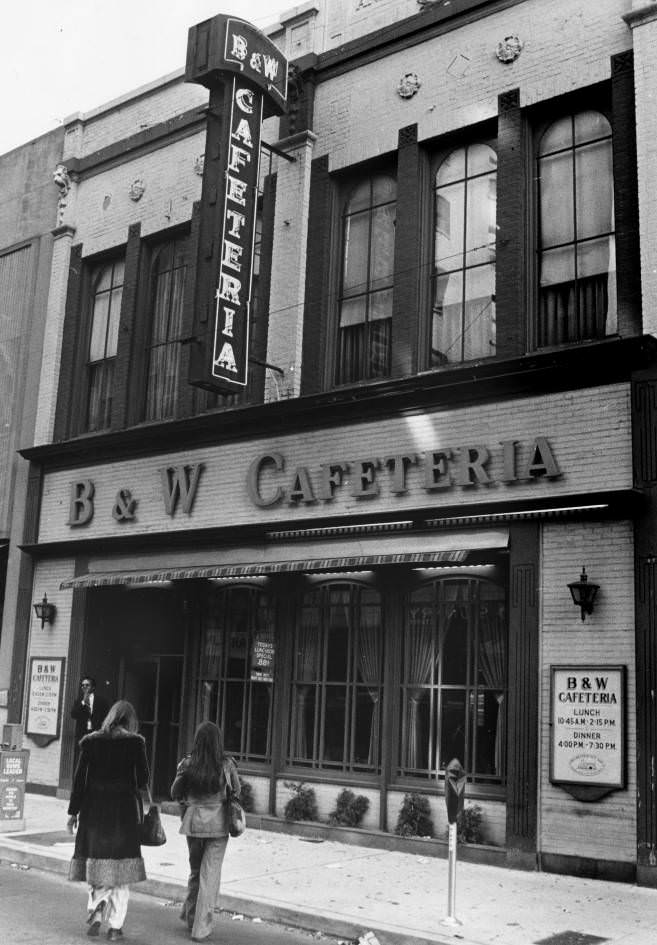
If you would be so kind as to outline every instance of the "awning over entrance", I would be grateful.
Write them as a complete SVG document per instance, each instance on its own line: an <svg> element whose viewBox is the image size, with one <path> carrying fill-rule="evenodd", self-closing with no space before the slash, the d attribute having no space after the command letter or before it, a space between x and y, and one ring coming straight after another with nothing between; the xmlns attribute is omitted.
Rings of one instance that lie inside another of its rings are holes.
<svg viewBox="0 0 657 945"><path fill-rule="evenodd" d="M62 582L59 589L121 585L151 584L168 581L216 578L242 578L294 572L318 573L359 570L388 565L402 565L418 567L455 566L464 565L471 551L507 549L508 543L508 529L493 529L428 536L370 536L366 539L336 542L299 542L248 549L241 548L221 549L210 556L216 560L211 564L190 560L190 554L181 552L176 563L167 562L155 567L139 566L137 561L131 561L132 567L110 569L100 568Z"/></svg>

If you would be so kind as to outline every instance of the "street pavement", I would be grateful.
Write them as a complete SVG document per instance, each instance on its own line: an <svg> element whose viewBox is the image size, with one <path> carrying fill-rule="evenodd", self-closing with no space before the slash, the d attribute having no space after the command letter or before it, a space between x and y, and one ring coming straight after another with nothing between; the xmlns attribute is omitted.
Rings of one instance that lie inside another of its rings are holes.
<svg viewBox="0 0 657 945"><path fill-rule="evenodd" d="M654 945L657 941L657 891L633 885L458 862L456 876L455 916L461 924L454 926L443 924L447 914L448 862L434 857L352 846L332 841L309 842L297 836L249 828L242 837L230 841L223 869L220 907L227 912L324 933L347 942L363 942L367 945L552 945ZM25 799L25 830L0 834L0 861L20 867L29 866L65 874L72 851L72 839L65 831L67 801L29 793ZM187 852L177 816L163 814L168 843L159 848L143 848L148 880L138 890L168 901L182 900L187 876Z"/></svg>
<svg viewBox="0 0 657 945"><path fill-rule="evenodd" d="M31 868L23 870L0 864L0 945L70 945L88 943L86 919L87 892L83 884L69 884L64 876ZM126 945L184 945L186 928L178 919L179 910L174 902L133 892L130 898L123 939ZM210 945L337 945L336 940L280 925L221 912L216 916ZM97 942L101 945L106 941L103 929Z"/></svg>

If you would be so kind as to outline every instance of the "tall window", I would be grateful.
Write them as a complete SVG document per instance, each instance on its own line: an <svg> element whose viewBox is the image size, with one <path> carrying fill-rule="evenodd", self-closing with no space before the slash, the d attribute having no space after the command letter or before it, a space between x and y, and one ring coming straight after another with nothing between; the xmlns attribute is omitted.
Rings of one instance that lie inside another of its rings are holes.
<svg viewBox="0 0 657 945"><path fill-rule="evenodd" d="M456 756L474 781L500 782L504 780L505 762L505 706L507 679L507 633L504 589L487 581L461 578L435 580L411 593L404 636L401 679L400 750L398 773L405 776L432 778Z"/></svg>
<svg viewBox="0 0 657 945"><path fill-rule="evenodd" d="M441 161L435 175L433 304L431 336L431 367L493 356L496 350L495 311L496 179L497 155L489 144L477 143L454 150Z"/></svg>
<svg viewBox="0 0 657 945"><path fill-rule="evenodd" d="M539 261L539 314L537 332L537 346L560 344L602 337L616 331L615 260L611 128L606 116L594 110L569 115L551 124L542 136L539 144L537 172L540 216Z"/></svg>
<svg viewBox="0 0 657 945"><path fill-rule="evenodd" d="M181 345L184 290L187 264L187 241L185 237L169 241L155 250L152 267L152 294L151 333L148 351L147 386L145 419L150 420L164 419L175 416L180 390Z"/></svg>
<svg viewBox="0 0 657 945"><path fill-rule="evenodd" d="M348 772L378 772L380 768L381 725L380 718L383 678L383 637L379 594L376 590L349 583L335 583L318 588L304 595L301 615L295 633L288 762L312 768Z"/></svg>
<svg viewBox="0 0 657 945"><path fill-rule="evenodd" d="M223 731L226 750L240 759L255 761L269 761L271 756L271 719L275 646L272 607L263 589L244 586L213 590L205 615L199 684L199 720L215 721Z"/></svg>
<svg viewBox="0 0 657 945"><path fill-rule="evenodd" d="M395 219L396 201L396 181L390 176L378 175L363 181L352 193L345 208L343 220L343 264L339 311L336 383L341 384L387 376L390 372Z"/></svg>
<svg viewBox="0 0 657 945"><path fill-rule="evenodd" d="M111 420L112 392L115 362L117 351L119 322L124 278L124 261L120 259L100 266L92 273L91 288L91 333L89 346L88 367L87 429L91 432L108 428Z"/></svg>

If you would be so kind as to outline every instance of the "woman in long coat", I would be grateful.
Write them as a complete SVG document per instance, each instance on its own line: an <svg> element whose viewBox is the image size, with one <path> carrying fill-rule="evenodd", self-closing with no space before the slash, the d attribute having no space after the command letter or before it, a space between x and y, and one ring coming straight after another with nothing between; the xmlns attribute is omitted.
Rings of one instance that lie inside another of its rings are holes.
<svg viewBox="0 0 657 945"><path fill-rule="evenodd" d="M239 798L241 786L235 762L224 753L222 733L216 724L207 721L200 724L196 730L192 752L179 763L175 779L171 787L171 796L181 804L183 815L180 831L187 839L190 871L186 898L180 916L186 923L193 941L203 941L210 935L213 923L214 911L219 895L222 865L228 842L229 827L226 803L228 791Z"/></svg>
<svg viewBox="0 0 657 945"><path fill-rule="evenodd" d="M102 920L108 923L108 939L117 941L121 936L129 899L129 885L146 879L139 837L139 826L144 815L140 791L147 786L149 775L144 738L137 733L138 722L134 708L128 701L118 701L111 707L99 731L93 732L81 739L79 755L68 812L68 827L72 832L77 827L74 854L70 865L69 879L89 883L88 918L88 936L98 936Z"/></svg>

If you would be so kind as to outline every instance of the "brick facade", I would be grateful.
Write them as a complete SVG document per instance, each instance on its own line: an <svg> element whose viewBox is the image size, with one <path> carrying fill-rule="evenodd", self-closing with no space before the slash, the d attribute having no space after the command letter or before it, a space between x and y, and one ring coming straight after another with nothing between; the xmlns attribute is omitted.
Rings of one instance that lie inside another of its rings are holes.
<svg viewBox="0 0 657 945"><path fill-rule="evenodd" d="M655 10L614 0L575 5L567 0L460 1L419 10L412 0L371 0L357 5L335 0L305 24L290 113L264 122L263 138L271 147L261 199L261 301L254 343L253 381L240 401L184 386L174 417L145 423L143 351L148 343L149 261L159 238L191 234L182 334L185 378L199 322L198 304L212 310L219 245L211 236L223 183L218 172L224 116L220 92L211 94L212 115L205 119L206 92L175 74L69 123L63 149L74 179L53 253L36 446L24 452L39 480L39 523L26 540L37 554L22 578L22 626L14 651L13 714L20 718L26 695L21 676L29 656L67 655L67 701L89 654L102 661L102 641L91 620L102 598L108 635L123 606L111 579L126 572L187 568L173 586L157 590L172 640L186 639L181 746L194 729L204 663L202 621L209 584L187 580L196 566L246 566L264 582L264 563L280 566L276 587L277 650L270 755L244 761L259 813L280 817L289 796L285 780L311 780L324 821L346 783L371 800L364 828L391 832L408 790L427 793L438 837L446 830L441 769L424 781L400 763L402 659L409 596L418 578L412 553L466 552L453 574L474 581L480 567L493 569L505 595L508 666L499 700L507 739L505 768L472 780L470 800L483 810L483 839L509 865L656 882L651 864L657 847L648 748L654 735L649 698L657 670L650 589L654 580L654 325L652 191ZM618 322L607 336L537 351L538 218L535 146L548 121L574 108L603 110L613 129ZM387 725L377 769L294 765L289 745L298 583L292 566L305 561L309 588L330 580L317 563L326 559L344 581L380 581L389 653L380 707ZM490 356L429 370L435 232L433 179L438 159L466 142L494 141L497 154L496 285L493 297L497 346ZM381 169L397 174L390 375L336 388L339 295L345 259L343 210L348 185ZM550 779L550 669L568 662L626 667L625 785L593 800L582 799ZM90 267L117 254L126 259L111 427L84 437ZM42 789L67 792L73 748L68 728L61 739L34 753L29 778ZM162 484L169 470L200 470L194 502L169 505ZM601 589L592 614L582 621L567 588L584 567ZM44 590L57 599L57 620L47 635L40 633L27 600ZM93 515L80 524L71 502L80 483L93 483ZM133 651L108 655L107 675L118 688ZM497 42L515 34L523 44L518 58L505 63L496 55ZM412 74L420 80L415 95L398 95L399 79ZM271 34L291 49L293 32L285 20ZM380 566L362 563L373 554L403 556ZM143 652L156 645L143 627ZM126 515L126 489L136 503Z"/></svg>

